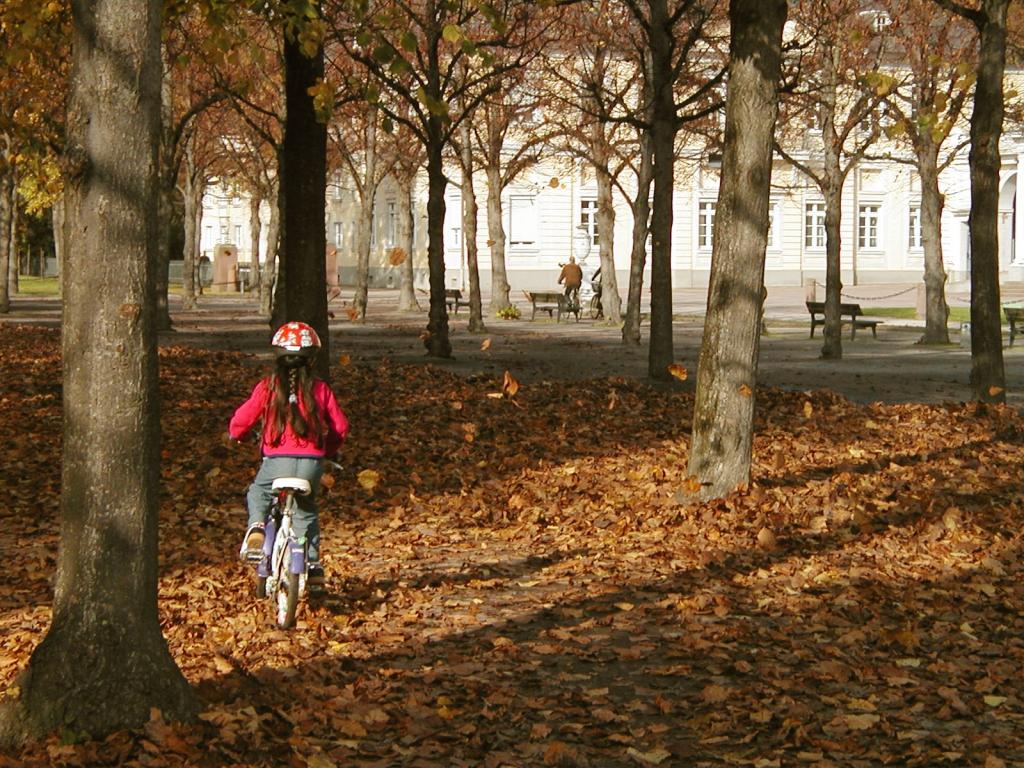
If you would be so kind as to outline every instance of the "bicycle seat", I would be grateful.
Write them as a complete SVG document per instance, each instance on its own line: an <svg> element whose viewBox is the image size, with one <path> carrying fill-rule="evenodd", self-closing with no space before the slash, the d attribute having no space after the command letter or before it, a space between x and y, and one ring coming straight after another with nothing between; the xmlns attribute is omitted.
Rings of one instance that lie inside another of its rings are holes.
<svg viewBox="0 0 1024 768"><path fill-rule="evenodd" d="M273 480L272 487L274 491L283 490L291 490L301 495L308 495L311 491L311 486L308 480L302 478L290 477L284 477Z"/></svg>

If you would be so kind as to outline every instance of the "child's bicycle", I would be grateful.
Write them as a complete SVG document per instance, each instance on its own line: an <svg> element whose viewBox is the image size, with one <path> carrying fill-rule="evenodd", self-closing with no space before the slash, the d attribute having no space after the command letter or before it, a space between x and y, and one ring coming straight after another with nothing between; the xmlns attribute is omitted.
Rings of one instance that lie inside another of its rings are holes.
<svg viewBox="0 0 1024 768"><path fill-rule="evenodd" d="M270 599L278 628L287 629L294 625L299 600L306 592L308 562L306 541L295 537L292 526L292 519L296 503L296 495L308 495L312 490L308 480L295 477L283 477L273 481L272 487L275 493L265 525L265 535L262 557L257 564L256 597ZM340 469L340 465L330 462L332 466Z"/></svg>

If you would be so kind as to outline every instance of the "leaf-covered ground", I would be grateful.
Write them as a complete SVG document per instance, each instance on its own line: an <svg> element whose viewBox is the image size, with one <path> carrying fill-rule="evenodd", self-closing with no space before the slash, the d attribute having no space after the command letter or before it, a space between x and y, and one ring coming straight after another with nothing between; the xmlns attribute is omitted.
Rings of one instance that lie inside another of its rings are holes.
<svg viewBox="0 0 1024 768"><path fill-rule="evenodd" d="M220 442L228 417L262 369L252 357L175 348L161 351L164 425L160 608L169 647L202 701L201 720L191 725L166 724L157 711L146 727L95 742L62 744L58 737L0 757L0 766L756 766L1024 766L1024 596L1020 560L1024 423L1014 410L970 406L856 405L832 393L758 392L755 486L723 502L695 505L682 494L692 396L621 379L523 386L510 401L492 376L463 379L429 367L336 365L333 382L354 429L343 456L346 470L322 498L329 596L304 607L296 630L279 632L252 593L251 572L234 558L244 523L243 500L257 457ZM5 577L0 583L0 682L8 691L47 627L56 550L60 457L60 363L56 333L0 327L0 462L5 503L0 538Z"/></svg>

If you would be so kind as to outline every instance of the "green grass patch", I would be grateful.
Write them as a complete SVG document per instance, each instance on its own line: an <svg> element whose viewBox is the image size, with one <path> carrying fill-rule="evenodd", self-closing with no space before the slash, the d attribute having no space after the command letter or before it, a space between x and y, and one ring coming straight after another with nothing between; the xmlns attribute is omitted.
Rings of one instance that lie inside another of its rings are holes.
<svg viewBox="0 0 1024 768"><path fill-rule="evenodd" d="M895 319L918 319L915 308L911 307L869 307L865 306L862 310L866 316L897 318ZM970 311L969 307L950 307L949 322L956 323L969 322L970 318Z"/></svg>
<svg viewBox="0 0 1024 768"><path fill-rule="evenodd" d="M59 277L54 277L19 276L18 281L18 295L55 296L59 295Z"/></svg>

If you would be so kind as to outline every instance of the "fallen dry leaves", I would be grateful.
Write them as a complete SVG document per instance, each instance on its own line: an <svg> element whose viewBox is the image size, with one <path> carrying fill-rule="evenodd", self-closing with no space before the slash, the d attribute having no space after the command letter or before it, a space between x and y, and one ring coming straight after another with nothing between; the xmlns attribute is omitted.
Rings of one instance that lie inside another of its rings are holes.
<svg viewBox="0 0 1024 768"><path fill-rule="evenodd" d="M531 385L509 394L510 382L480 375L461 380L437 368L346 364L336 390L353 424L342 473L321 499L329 597L304 607L295 631L278 632L251 593L251 574L235 557L245 489L257 466L251 448L230 448L217 438L260 370L256 360L232 354L167 348L161 352L164 420L160 611L171 651L196 690L204 710L197 724L166 724L157 710L145 727L78 744L53 739L0 758L0 766L644 766L1003 766L1024 764L1024 591L1020 561L1024 424L1013 410L988 406L855 405L834 394L759 391L754 486L719 502L694 504L684 490L692 396L622 379ZM6 577L0 585L0 682L9 687L46 630L56 549L61 417L57 335L4 326L0 330L0 459L8 492L0 541Z"/></svg>

